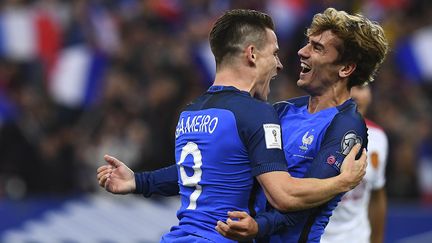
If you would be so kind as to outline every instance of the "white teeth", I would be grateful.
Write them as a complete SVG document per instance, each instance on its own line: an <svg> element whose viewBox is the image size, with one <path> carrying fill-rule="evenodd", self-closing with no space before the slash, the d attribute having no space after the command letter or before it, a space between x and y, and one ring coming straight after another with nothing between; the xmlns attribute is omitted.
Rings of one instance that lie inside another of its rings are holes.
<svg viewBox="0 0 432 243"><path fill-rule="evenodd" d="M304 63L301 63L301 67L304 68L310 69L310 67Z"/></svg>
<svg viewBox="0 0 432 243"><path fill-rule="evenodd" d="M308 73L311 69L308 65L302 62L301 63L301 68L302 68L301 72L304 73Z"/></svg>

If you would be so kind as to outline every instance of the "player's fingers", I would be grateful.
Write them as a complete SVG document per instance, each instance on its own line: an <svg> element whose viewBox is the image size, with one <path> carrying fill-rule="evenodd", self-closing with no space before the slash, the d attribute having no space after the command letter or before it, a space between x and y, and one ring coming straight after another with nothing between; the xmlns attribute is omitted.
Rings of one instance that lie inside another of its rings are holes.
<svg viewBox="0 0 432 243"><path fill-rule="evenodd" d="M104 166L100 166L97 170L97 173L99 173L110 168L112 168L112 166L110 165L102 165Z"/></svg>
<svg viewBox="0 0 432 243"><path fill-rule="evenodd" d="M216 230L222 235L227 238L235 240L242 240L243 236L244 237L242 232L236 231L229 227L228 225L221 221L218 221L217 223Z"/></svg>
<svg viewBox="0 0 432 243"><path fill-rule="evenodd" d="M105 180L104 186L105 190L109 192L113 192L110 184L111 180L109 176L107 176Z"/></svg>
<svg viewBox="0 0 432 243"><path fill-rule="evenodd" d="M112 170L111 169L107 169L103 171L98 173L97 175L97 179L99 180L104 176L107 174L113 173L112 172Z"/></svg>
<svg viewBox="0 0 432 243"><path fill-rule="evenodd" d="M247 224L245 222L241 221L237 221L233 220L230 218L228 218L226 222L231 231L237 231L242 232L247 231Z"/></svg>
<svg viewBox="0 0 432 243"><path fill-rule="evenodd" d="M229 218L234 218L243 219L248 217L249 216L246 212L242 211L232 211L228 212L228 214Z"/></svg>
<svg viewBox="0 0 432 243"><path fill-rule="evenodd" d="M361 144L360 143L356 143L351 149L347 156L345 157L355 158L358 153L359 152L361 148Z"/></svg>
<svg viewBox="0 0 432 243"><path fill-rule="evenodd" d="M222 235L226 237L230 229L228 225L221 221L218 221L216 227L215 226L216 230Z"/></svg>
<svg viewBox="0 0 432 243"><path fill-rule="evenodd" d="M109 177L110 179L110 174L105 174L104 176L100 177L99 181L98 179L99 183L100 186L105 188L106 182Z"/></svg>
<svg viewBox="0 0 432 243"><path fill-rule="evenodd" d="M109 155L105 155L104 157L105 161L116 168L122 165L123 163L121 161L114 157Z"/></svg>

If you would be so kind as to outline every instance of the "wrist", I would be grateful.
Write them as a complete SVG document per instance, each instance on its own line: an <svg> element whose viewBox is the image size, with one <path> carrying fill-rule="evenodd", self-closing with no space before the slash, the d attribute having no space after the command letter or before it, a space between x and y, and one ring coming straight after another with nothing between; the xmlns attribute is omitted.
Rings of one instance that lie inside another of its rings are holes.
<svg viewBox="0 0 432 243"><path fill-rule="evenodd" d="M128 193L134 193L136 190L136 182L135 175L131 180L130 182L131 186L130 184L130 189Z"/></svg>
<svg viewBox="0 0 432 243"><path fill-rule="evenodd" d="M351 190L353 186L348 176L346 173L342 173L335 178L338 178L338 186L337 190L339 190L339 193L347 192Z"/></svg>
<svg viewBox="0 0 432 243"><path fill-rule="evenodd" d="M256 232L255 237L257 238L261 238L267 235L269 231L269 225L268 218L263 216L258 215L254 218L256 225Z"/></svg>

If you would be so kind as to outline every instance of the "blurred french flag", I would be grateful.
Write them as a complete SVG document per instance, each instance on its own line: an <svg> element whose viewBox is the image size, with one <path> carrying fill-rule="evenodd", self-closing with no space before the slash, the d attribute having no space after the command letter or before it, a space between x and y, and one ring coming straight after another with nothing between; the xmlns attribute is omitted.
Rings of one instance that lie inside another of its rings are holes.
<svg viewBox="0 0 432 243"><path fill-rule="evenodd" d="M396 62L399 68L405 76L408 79L418 83L427 82L432 82L432 26L425 28L421 29L415 32L410 36L400 41L395 48Z"/></svg>
<svg viewBox="0 0 432 243"><path fill-rule="evenodd" d="M89 107L97 102L100 97L102 90L102 83L107 64L107 59L105 55L84 45L73 45L62 50L51 72L48 85L48 89L54 101L59 104L71 108L84 108Z"/></svg>
<svg viewBox="0 0 432 243"><path fill-rule="evenodd" d="M55 61L56 56L61 45L61 30L59 25L54 18L49 12L41 10L22 8L7 8L2 11L0 15L0 56L11 60L23 62L35 60L36 58L40 58L48 71Z"/></svg>

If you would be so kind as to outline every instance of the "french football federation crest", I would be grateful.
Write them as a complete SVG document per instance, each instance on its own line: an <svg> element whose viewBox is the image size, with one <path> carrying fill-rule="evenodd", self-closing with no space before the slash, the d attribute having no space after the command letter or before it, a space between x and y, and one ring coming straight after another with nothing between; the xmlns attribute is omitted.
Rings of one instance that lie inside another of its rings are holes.
<svg viewBox="0 0 432 243"><path fill-rule="evenodd" d="M309 135L309 131L307 131L302 138L302 145L298 147L303 150L304 150L304 151L308 149L308 145L311 145L313 141L314 137L314 135L312 134Z"/></svg>
<svg viewBox="0 0 432 243"><path fill-rule="evenodd" d="M356 143L362 143L362 138L359 136L353 131L348 131L344 136L341 142L341 153L344 155L348 155L348 154L352 148Z"/></svg>

